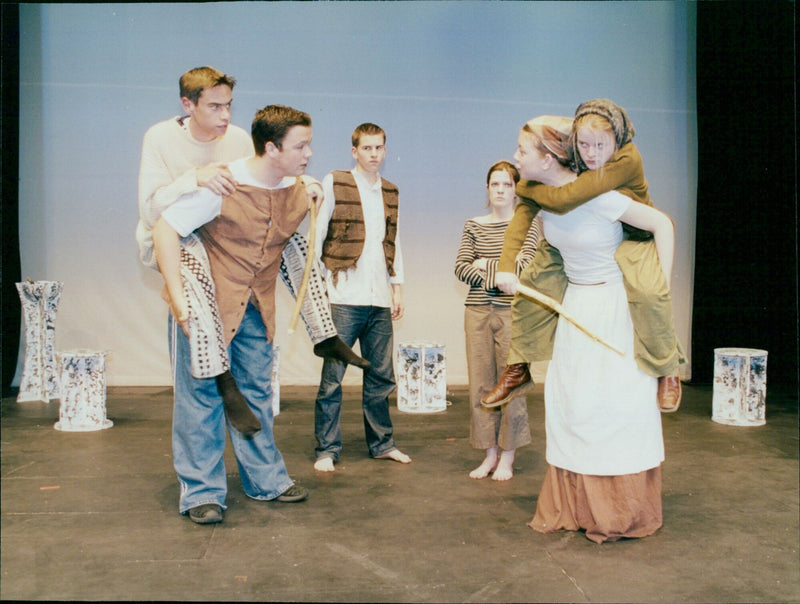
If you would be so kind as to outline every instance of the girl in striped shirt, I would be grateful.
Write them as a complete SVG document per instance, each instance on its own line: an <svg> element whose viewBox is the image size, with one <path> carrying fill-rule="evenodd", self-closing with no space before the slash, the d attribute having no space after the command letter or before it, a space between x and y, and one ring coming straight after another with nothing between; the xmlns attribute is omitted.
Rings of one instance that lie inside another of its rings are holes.
<svg viewBox="0 0 800 604"><path fill-rule="evenodd" d="M482 479L491 474L494 480L509 480L513 474L513 463L516 449L531 442L526 400L524 396L517 397L504 406L491 409L482 407L481 398L493 388L505 368L510 342L511 309L510 304L513 296L504 293L495 286L495 277L502 248L505 231L513 215L516 201L515 190L520 177L516 168L509 161L499 161L490 168L487 175L488 206L491 213L466 220L455 264L456 277L470 286L465 303L465 328L471 414L470 443L474 448L486 450L485 460L469 474L473 479ZM540 220L536 219L532 222L521 250L516 259L516 271L518 276L534 256L540 233Z"/></svg>

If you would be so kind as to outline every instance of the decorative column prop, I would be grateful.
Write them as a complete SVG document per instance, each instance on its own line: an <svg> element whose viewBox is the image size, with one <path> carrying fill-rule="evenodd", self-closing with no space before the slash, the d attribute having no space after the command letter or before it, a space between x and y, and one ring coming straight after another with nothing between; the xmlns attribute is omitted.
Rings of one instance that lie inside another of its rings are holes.
<svg viewBox="0 0 800 604"><path fill-rule="evenodd" d="M398 345L397 376L398 387L397 404L400 411L412 413L431 413L443 411L447 408L446 393L446 365L445 348L442 344L427 342L407 342Z"/></svg>
<svg viewBox="0 0 800 604"><path fill-rule="evenodd" d="M765 424L765 408L767 373L767 351L763 350L743 348L719 348L715 351L713 392L712 401L712 420L719 423L737 426L759 426Z"/></svg>
<svg viewBox="0 0 800 604"><path fill-rule="evenodd" d="M57 309L63 287L63 281L29 281L16 283L21 302L25 325L25 338L26 346L23 370L17 402L40 401L49 402L50 398L59 398L59 380L55 350L55 326Z"/></svg>
<svg viewBox="0 0 800 604"><path fill-rule="evenodd" d="M106 417L106 358L111 351L97 351L78 349L59 353L62 392L59 415L60 419L54 426L56 430L81 432L101 430L113 426L113 422Z"/></svg>

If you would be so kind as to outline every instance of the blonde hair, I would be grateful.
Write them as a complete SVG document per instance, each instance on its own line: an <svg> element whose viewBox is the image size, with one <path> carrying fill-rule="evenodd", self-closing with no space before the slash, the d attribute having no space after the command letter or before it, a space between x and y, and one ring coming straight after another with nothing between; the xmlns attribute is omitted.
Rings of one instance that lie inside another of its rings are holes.
<svg viewBox="0 0 800 604"><path fill-rule="evenodd" d="M577 150L577 129L585 125L590 128L596 133L606 131L611 132L616 142L616 149L621 148L633 139L635 133L635 129L624 108L607 99L594 99L585 102L578 106L574 115L575 122L570 142L570 151L575 169L579 173L589 170ZM592 121L584 121L591 116Z"/></svg>
<svg viewBox="0 0 800 604"><path fill-rule="evenodd" d="M545 115L530 120L523 126L522 130L530 139L534 147L543 153L552 155L562 166L570 167L569 140L572 129L572 119L560 116L549 116Z"/></svg>
<svg viewBox="0 0 800 604"><path fill-rule="evenodd" d="M573 128L576 133L580 128L585 128L594 133L609 132L616 143L616 139L615 132L611 123L608 119L597 114L585 114L578 118L574 121Z"/></svg>

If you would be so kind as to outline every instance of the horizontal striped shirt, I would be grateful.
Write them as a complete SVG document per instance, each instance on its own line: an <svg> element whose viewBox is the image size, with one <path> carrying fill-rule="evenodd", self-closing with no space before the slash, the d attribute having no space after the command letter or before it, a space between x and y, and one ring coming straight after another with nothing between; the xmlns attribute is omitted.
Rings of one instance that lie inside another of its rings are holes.
<svg viewBox="0 0 800 604"><path fill-rule="evenodd" d="M495 286L497 268L503 245L504 234L509 222L486 223L470 218L465 223L455 263L455 274L458 279L468 284L470 288L464 305L483 305L492 304L500 306L509 306L514 296L504 293ZM531 224L521 250L516 259L516 272L518 276L534 257L541 232L540 220L538 216ZM486 270L477 269L472 263L479 258L487 258Z"/></svg>

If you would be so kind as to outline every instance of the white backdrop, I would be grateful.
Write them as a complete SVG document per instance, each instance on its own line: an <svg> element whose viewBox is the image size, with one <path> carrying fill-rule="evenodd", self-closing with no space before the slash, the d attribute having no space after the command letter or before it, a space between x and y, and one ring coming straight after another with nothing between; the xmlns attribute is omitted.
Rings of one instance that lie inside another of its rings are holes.
<svg viewBox="0 0 800 604"><path fill-rule="evenodd" d="M383 174L401 187L401 226L406 266L406 316L396 324L395 342L420 338L445 344L449 384L466 384L462 305L467 288L452 273L464 220L485 212L485 172L495 160L512 157L519 128L530 118L545 113L571 116L580 101L608 97L629 110L654 201L677 223L677 239L673 299L679 336L690 351L696 189L695 14L691 3L679 2L227 2L166 4L21 4L20 9L20 235L23 278L62 280L65 284L56 327L56 347L110 349L109 385L165 385L171 382L166 340L166 308L159 298L161 276L138 265L134 231L137 218L137 176L142 136L149 125L180 113L177 80L186 69L208 64L236 76L234 122L247 130L256 109L271 103L289 104L312 114L314 155L309 173L321 179L327 171L351 167L349 135L356 125L367 120L380 124L389 134ZM285 330L293 301L279 284L277 342L281 347L281 382L287 384L317 384L321 367L302 328L290 337ZM360 382L360 371L350 369L345 383Z"/></svg>

